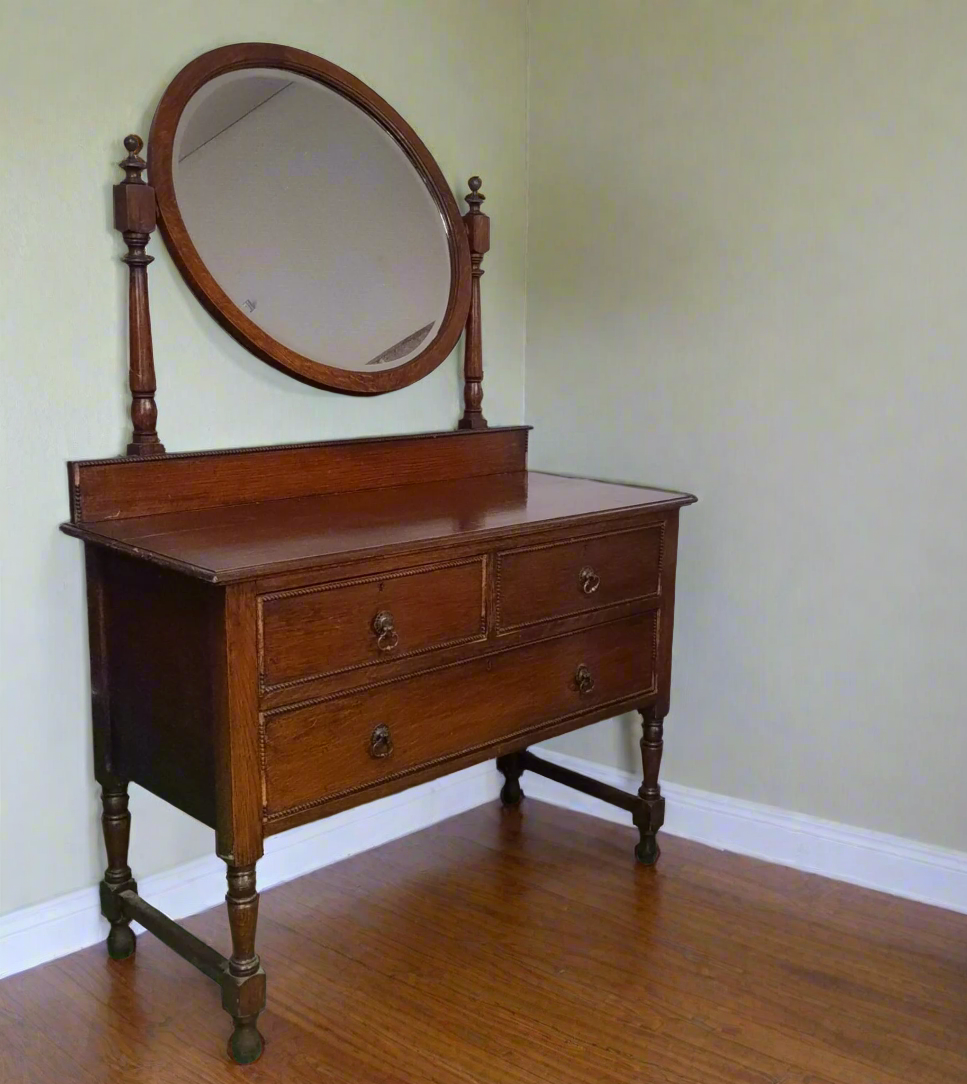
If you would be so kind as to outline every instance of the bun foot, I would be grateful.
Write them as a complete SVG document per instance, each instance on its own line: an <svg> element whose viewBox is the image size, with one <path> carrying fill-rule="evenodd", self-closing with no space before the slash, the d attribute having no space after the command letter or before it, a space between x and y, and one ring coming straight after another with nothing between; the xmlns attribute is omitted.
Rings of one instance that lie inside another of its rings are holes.
<svg viewBox="0 0 967 1084"><path fill-rule="evenodd" d="M228 1052L233 1061L242 1065L254 1063L261 1057L264 1044L263 1039L256 1026L254 1019L245 1021L236 1021L235 1028L228 1042Z"/></svg>
<svg viewBox="0 0 967 1084"><path fill-rule="evenodd" d="M518 779L514 778L509 778L505 782L500 791L500 798L501 802L504 807L514 807L519 805L524 796Z"/></svg>
<svg viewBox="0 0 967 1084"><path fill-rule="evenodd" d="M136 944L136 938L129 925L125 924L112 925L107 940L107 949L111 959L118 961L128 958L135 952Z"/></svg>
<svg viewBox="0 0 967 1084"><path fill-rule="evenodd" d="M500 799L504 807L513 807L518 806L524 796L519 781L523 770L519 754L515 753L499 757L496 762L498 770L504 775L505 781L500 792Z"/></svg>
<svg viewBox="0 0 967 1084"><path fill-rule="evenodd" d="M642 837L640 841L635 848L635 857L641 863L647 866L652 866L656 864L660 855L660 848L654 835L647 835Z"/></svg>

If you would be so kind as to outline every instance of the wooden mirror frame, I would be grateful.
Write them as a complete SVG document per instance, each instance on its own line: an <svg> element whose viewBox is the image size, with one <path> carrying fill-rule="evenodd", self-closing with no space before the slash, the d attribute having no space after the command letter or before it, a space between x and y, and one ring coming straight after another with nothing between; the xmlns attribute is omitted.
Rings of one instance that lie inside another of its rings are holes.
<svg viewBox="0 0 967 1084"><path fill-rule="evenodd" d="M252 353L275 367L315 387L365 396L404 388L427 375L452 353L467 320L471 297L471 257L467 231L453 195L432 155L411 127L382 97L349 72L311 53L286 46L264 43L244 43L221 47L197 57L181 70L164 92L152 122L148 145L149 180L155 191L161 228L167 247L184 278L214 319ZM445 314L435 337L418 355L396 368L370 372L344 370L312 359L289 348L260 328L232 301L211 274L192 241L179 208L174 189L172 167L174 137L183 111L194 94L210 80L227 73L248 68L274 68L306 76L339 93L365 112L395 139L423 180L441 212L446 228L451 267L450 293Z"/></svg>

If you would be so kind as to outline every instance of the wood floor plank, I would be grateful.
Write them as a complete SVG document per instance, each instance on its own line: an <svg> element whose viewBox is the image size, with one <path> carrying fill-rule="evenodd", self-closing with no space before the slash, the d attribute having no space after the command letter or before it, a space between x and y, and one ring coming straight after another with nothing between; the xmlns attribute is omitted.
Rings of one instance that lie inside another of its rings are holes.
<svg viewBox="0 0 967 1084"><path fill-rule="evenodd" d="M955 1084L967 1077L967 917L666 837L658 869L643 868L632 861L633 830L527 800L518 812L486 806L263 894L257 943L268 972L269 1006L260 1023L267 1049L260 1063L241 1069L224 1056L229 1025L214 985L148 935L140 936L135 958L114 964L99 946L0 982L0 1083L5 1084L114 1084L215 1084L243 1079L252 1084L816 1084ZM224 952L228 947L227 921L220 907L185 921L192 931Z"/></svg>
<svg viewBox="0 0 967 1084"><path fill-rule="evenodd" d="M643 985L652 985L656 990L650 1004L660 1006L663 1013L668 1014L670 1002L680 991L667 989L660 978L648 978L651 971L660 976L664 969L653 953L633 956L622 965L626 947L634 938L634 929L624 931L618 936L609 933L607 915L592 916L596 947L604 946L603 960L585 957L582 946L586 920L582 919L571 929L555 928L548 939L544 928L527 921L527 943L509 945L505 939L502 949L528 953L532 961L540 958L542 947L548 946L552 955L563 946L569 946L565 968L549 968L546 977L546 990L561 986L560 972L565 970L572 974L592 968L588 982L589 998L600 997L598 991L628 986L627 964L632 968L632 981L644 978ZM441 915L450 912L449 901L444 900L437 904L426 904L425 895L435 890L423 881L423 890L418 897L405 901L401 910L418 915L422 906L429 906ZM760 1020L772 1021L776 1016L776 1010L765 1001L758 1001L747 1015L754 1028ZM841 1070L841 1080L863 1084L870 1079L865 1065L851 1063ZM844 1060L818 1044L806 1060L829 1064ZM723 1029L734 1032L736 1019L742 1020L743 1007L730 1004ZM685 1013L702 1001L700 993L690 989L682 1000ZM380 871L372 870L368 876L370 890L380 879ZM704 1007L713 1016L719 1012L717 1004L713 1000ZM561 909L551 904L541 908L551 916ZM810 1048L793 1035L793 1042L799 1042L801 1055ZM650 1055L657 1056L660 1040L650 1046ZM670 968L681 967L680 961L672 959ZM707 985L708 970L703 973L702 983ZM503 921L503 926L513 931L513 924ZM350 887L342 883L340 887L346 893ZM464 873L460 884L471 878ZM476 920L481 922L482 912L477 912ZM577 910L573 904L567 909L573 913ZM728 989L723 989L723 999L728 997ZM731 1043L737 1051L741 1044ZM438 934L447 931L438 927ZM607 970L601 973L602 964ZM507 887L506 877L502 884Z"/></svg>

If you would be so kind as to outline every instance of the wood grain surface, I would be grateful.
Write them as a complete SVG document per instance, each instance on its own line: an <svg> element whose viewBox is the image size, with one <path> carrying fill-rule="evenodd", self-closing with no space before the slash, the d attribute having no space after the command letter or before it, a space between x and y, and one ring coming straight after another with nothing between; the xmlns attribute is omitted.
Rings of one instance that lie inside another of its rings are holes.
<svg viewBox="0 0 967 1084"><path fill-rule="evenodd" d="M14 1084L216 1084L244 1079L252 1084L830 1084L956 1084L967 1079L967 917L665 837L660 866L646 870L630 857L635 831L525 799L519 811L487 806L262 894L258 946L272 973L271 1000L259 1023L268 1048L260 1063L241 1069L224 1056L229 1021L218 1011L218 988L146 934L133 958L112 964L101 945L0 982L0 1080ZM188 920L189 928L227 953L230 946L222 907Z"/></svg>
<svg viewBox="0 0 967 1084"><path fill-rule="evenodd" d="M438 668L416 676L300 706L265 713L261 719L267 820L330 798L412 773L422 766L475 753L477 760L486 759L487 746L519 737L519 744L526 744L528 733L627 699L645 699L655 691L656 614L650 613L523 647L501 651L469 662ZM376 727L386 728L390 747L372 749L371 739ZM579 669L587 670L587 685L576 680Z"/></svg>
<svg viewBox="0 0 967 1084"><path fill-rule="evenodd" d="M557 526L576 525L591 517L626 517L632 512L659 512L695 501L687 494L529 472L516 472L442 481L239 504L81 524L62 524L66 533L115 548L213 582L227 583L340 561L453 544ZM464 440L479 440L498 431L463 431ZM164 460L131 460L140 470Z"/></svg>
<svg viewBox="0 0 967 1084"><path fill-rule="evenodd" d="M268 594L259 599L262 648L260 664L261 679L267 687L356 668L362 668L486 636L484 557L475 557L461 561L397 570L386 574Z"/></svg>
<svg viewBox="0 0 967 1084"><path fill-rule="evenodd" d="M497 623L501 630L527 625L659 595L664 524L657 524L649 527L588 536L578 540L518 548L497 554Z"/></svg>
<svg viewBox="0 0 967 1084"><path fill-rule="evenodd" d="M528 427L508 427L481 432L453 431L287 445L177 453L145 459L126 457L68 462L72 523L87 524L294 498L520 471L525 470Z"/></svg>

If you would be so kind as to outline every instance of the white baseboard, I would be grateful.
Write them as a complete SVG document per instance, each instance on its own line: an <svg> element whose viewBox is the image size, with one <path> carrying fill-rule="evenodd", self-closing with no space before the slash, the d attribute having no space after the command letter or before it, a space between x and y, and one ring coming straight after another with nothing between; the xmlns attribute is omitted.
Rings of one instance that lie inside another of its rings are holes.
<svg viewBox="0 0 967 1084"><path fill-rule="evenodd" d="M670 783L661 782L666 802L665 832L734 853L745 855L967 914L967 854L759 804ZM631 823L628 813L530 772L522 780L526 796L623 824ZM541 757L627 791L636 791L641 781L636 775L542 747L534 747Z"/></svg>
<svg viewBox="0 0 967 1084"><path fill-rule="evenodd" d="M967 914L967 854L670 783L661 784L667 801L665 832L715 847ZM268 839L258 870L259 887L266 889L496 799L501 779L490 761ZM0 917L0 978L103 941L108 924L100 917L97 887L91 887ZM212 855L140 880L139 889L146 899L175 919L221 904L225 893L224 864ZM529 772L524 776L524 790L529 797L626 825L631 822L628 813ZM639 783L638 776L537 746L542 757L622 789L634 792Z"/></svg>
<svg viewBox="0 0 967 1084"><path fill-rule="evenodd" d="M492 760L402 792L266 839L265 854L258 864L259 889L267 889L498 798L500 779ZM109 924L100 916L99 893L96 885L0 917L0 978L71 953L106 939ZM139 880L139 892L155 906L175 920L223 903L225 891L225 865L213 855ZM142 927L134 923L131 928L142 933Z"/></svg>

